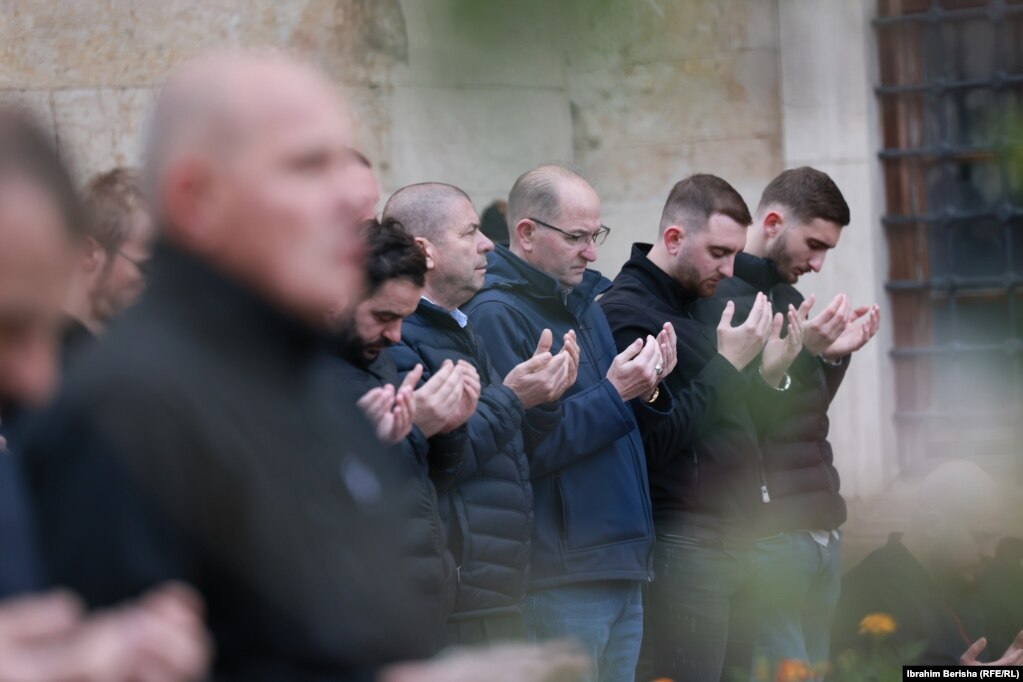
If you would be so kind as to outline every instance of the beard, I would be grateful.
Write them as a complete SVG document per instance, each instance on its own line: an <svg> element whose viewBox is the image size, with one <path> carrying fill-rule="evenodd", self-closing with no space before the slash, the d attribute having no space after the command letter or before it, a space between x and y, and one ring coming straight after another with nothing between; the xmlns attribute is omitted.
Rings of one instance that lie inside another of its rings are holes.
<svg viewBox="0 0 1023 682"><path fill-rule="evenodd" d="M675 275L675 279L683 288L699 297L705 298L713 295L720 280L716 277L703 278L699 270L691 262L688 247L684 247L679 259Z"/></svg>
<svg viewBox="0 0 1023 682"><path fill-rule="evenodd" d="M787 231L782 233L768 251L767 258L774 263L776 271L781 279L788 284L795 284L799 278L796 267L788 250L788 236Z"/></svg>
<svg viewBox="0 0 1023 682"><path fill-rule="evenodd" d="M372 342L366 342L359 335L353 320L336 320L331 330L334 337L339 355L344 359L359 368L366 369L374 362L382 351L391 344L388 340L382 337Z"/></svg>

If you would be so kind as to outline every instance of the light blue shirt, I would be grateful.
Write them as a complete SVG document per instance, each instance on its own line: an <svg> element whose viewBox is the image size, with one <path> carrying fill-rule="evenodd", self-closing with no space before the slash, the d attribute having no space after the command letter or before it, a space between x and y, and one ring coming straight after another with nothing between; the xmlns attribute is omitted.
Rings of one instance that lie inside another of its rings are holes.
<svg viewBox="0 0 1023 682"><path fill-rule="evenodd" d="M463 329L468 325L468 317L460 309L456 308L448 312L459 325ZM435 305L438 305L425 296L421 298Z"/></svg>

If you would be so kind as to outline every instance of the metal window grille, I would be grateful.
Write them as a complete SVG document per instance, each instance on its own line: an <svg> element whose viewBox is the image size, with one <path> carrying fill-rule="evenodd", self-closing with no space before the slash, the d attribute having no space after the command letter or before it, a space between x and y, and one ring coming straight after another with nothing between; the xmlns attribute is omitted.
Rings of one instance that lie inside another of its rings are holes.
<svg viewBox="0 0 1023 682"><path fill-rule="evenodd" d="M877 88L881 112L884 146L880 154L884 171L887 210L883 218L889 252L888 289L892 306L899 467L909 469L934 456L992 457L1023 480L1023 276L1023 0L879 0L875 27L878 37L881 85Z"/></svg>

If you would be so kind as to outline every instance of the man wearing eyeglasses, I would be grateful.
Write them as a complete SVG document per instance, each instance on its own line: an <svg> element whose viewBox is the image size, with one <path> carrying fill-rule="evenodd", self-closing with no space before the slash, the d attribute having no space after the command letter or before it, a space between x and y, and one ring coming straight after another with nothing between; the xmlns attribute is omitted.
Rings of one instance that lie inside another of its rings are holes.
<svg viewBox="0 0 1023 682"><path fill-rule="evenodd" d="M144 200L140 175L136 169L115 168L95 176L86 186L85 199L87 237L83 245L66 306L69 320L63 343L65 360L81 343L101 332L114 317L132 304L142 292L155 234L153 223Z"/></svg>
<svg viewBox="0 0 1023 682"><path fill-rule="evenodd" d="M633 681L642 638L641 584L651 578L650 554L653 532L640 425L656 423L669 415L674 402L659 386L661 373L670 373L675 363L675 338L670 325L655 335L639 338L619 355L605 316L594 300L611 282L586 266L596 260L596 246L603 242L610 230L601 224L599 196L581 176L561 166L540 166L520 176L511 191L508 206L510 249L499 246L489 256L485 286L464 309L484 340L499 373L532 356L531 340L548 327L557 339L574 329L581 349L577 382L556 403L562 417L557 427L543 438L529 438L529 426L542 417L533 410L526 411L527 442L534 492L533 555L525 621L531 638L573 637L580 640L597 665L593 680Z"/></svg>

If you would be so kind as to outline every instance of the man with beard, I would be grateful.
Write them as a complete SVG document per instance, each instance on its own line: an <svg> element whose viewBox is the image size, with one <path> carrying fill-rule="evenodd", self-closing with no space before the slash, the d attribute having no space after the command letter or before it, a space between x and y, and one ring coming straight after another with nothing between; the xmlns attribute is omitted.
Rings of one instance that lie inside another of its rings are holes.
<svg viewBox="0 0 1023 682"><path fill-rule="evenodd" d="M819 667L828 660L828 633L839 590L841 538L837 530L847 517L828 436L828 409L848 368L850 355L864 345L878 330L880 308L873 306L851 310L846 295L838 295L824 311L807 320L814 296L804 299L794 285L802 275L822 269L827 252L836 246L851 215L841 192L826 173L804 166L781 173L765 188L746 238L745 251L736 255L734 275L721 283L713 299L698 305L695 316L706 323L716 318L727 301L733 302L736 320L744 320L758 295L767 295L776 313L798 308L804 325L803 348L792 368L793 388L777 398L779 408L774 418L759 425L758 437L766 483L771 492L771 503L763 505L756 515L756 607L758 624L755 656L773 669L786 658Z"/></svg>
<svg viewBox="0 0 1023 682"><path fill-rule="evenodd" d="M403 319L414 313L419 303L425 283L426 259L410 235L395 220L382 224L371 221L365 225L368 243L367 293L351 312L332 317L329 323L338 336L339 355L345 362L336 369L344 373L340 385L346 386L347 396L356 395L359 405L377 428L377 436L386 443L398 443L409 437L419 451L448 454L432 461L431 472L440 479L447 478L460 464L460 451L464 444L464 429L459 430L474 410L478 399L479 376L469 363L446 363L422 386L413 391L421 376L421 368L416 368L402 380L386 348L400 342Z"/></svg>
<svg viewBox="0 0 1023 682"><path fill-rule="evenodd" d="M486 346L460 309L483 284L487 255L494 245L480 230L479 218L468 196L458 188L443 183L424 183L399 189L384 206L384 221L397 220L412 234L426 258L425 289L414 314L404 320L400 344L391 350L400 370L408 372L421 365L431 382L454 365L468 364L478 372L482 385L478 405L467 423L468 435L466 457L442 499L441 509L448 530L451 552L458 565L459 579L455 605L443 639L451 645L525 639L522 606L530 558L530 537L533 514L532 493L522 435L524 411L555 401L574 381L580 352L572 334L564 335L564 349L556 355L550 354L551 331L542 332L532 357L512 366L504 377L494 369ZM544 409L549 429L560 419L556 409L549 405Z"/></svg>
<svg viewBox="0 0 1023 682"><path fill-rule="evenodd" d="M419 364L402 380L386 348L400 341L402 320L416 310L423 290L427 261L413 238L394 221L382 225L373 220L365 226L368 244L366 297L352 311L330 321L338 335L339 359L329 364L328 375L333 389L347 406L355 401L374 425L381 442L401 446L393 451L394 457L404 457L415 475L418 514L404 531L415 550L410 557L426 598L436 599L436 626L442 626L450 612L454 597L456 573L438 511L436 486L442 492L462 463L466 445L464 423L476 407L479 394L479 378L468 363L447 363L422 386L414 390L423 370Z"/></svg>
<svg viewBox="0 0 1023 682"><path fill-rule="evenodd" d="M619 348L627 347L639 335L655 333L667 320L677 329L678 367L664 381L677 404L671 419L644 434L657 541L654 550L655 580L651 586L642 669L651 676L710 680L748 674L752 658L753 522L759 507L771 499L761 477L756 425L789 382L786 371L799 349L800 329L795 323L786 337L781 338L782 315L773 316L763 295L756 298L748 318L738 327L731 326L735 307L730 303L709 324L692 319L697 300L713 295L720 281L732 274L733 261L745 242L750 216L742 197L725 181L715 176L698 173L675 184L666 202L655 244L635 244L632 257L601 301Z"/></svg>

